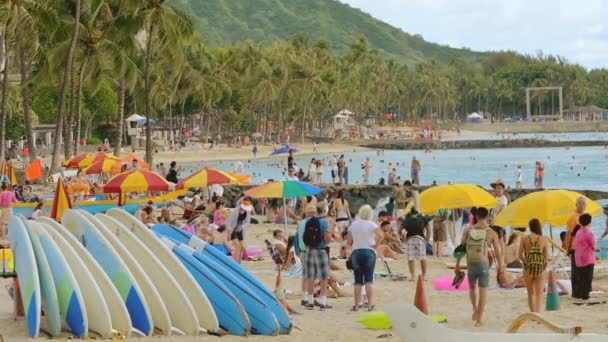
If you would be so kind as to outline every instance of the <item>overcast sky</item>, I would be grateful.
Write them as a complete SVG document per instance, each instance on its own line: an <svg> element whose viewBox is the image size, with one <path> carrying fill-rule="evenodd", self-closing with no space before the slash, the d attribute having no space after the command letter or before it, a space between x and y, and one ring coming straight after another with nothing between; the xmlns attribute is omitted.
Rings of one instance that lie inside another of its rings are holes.
<svg viewBox="0 0 608 342"><path fill-rule="evenodd" d="M474 50L514 50L525 53L536 53L539 49L548 54L556 54L566 57L569 61L578 63L588 68L608 67L608 0L441 0L340 0L377 18L412 34L421 34L426 40L456 47L468 47Z"/></svg>

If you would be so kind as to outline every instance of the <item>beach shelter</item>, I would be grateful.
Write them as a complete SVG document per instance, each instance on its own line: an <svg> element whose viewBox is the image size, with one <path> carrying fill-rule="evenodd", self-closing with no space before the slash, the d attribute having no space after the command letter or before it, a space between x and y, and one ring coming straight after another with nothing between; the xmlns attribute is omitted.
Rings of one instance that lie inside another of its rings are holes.
<svg viewBox="0 0 608 342"><path fill-rule="evenodd" d="M60 223L64 211L72 207L70 199L67 193L67 190L62 178L58 178L58 179L53 201L50 213L50 217L54 219Z"/></svg>
<svg viewBox="0 0 608 342"><path fill-rule="evenodd" d="M300 151L290 146L284 146L273 151L270 155L286 154L290 152L297 153Z"/></svg>
<svg viewBox="0 0 608 342"><path fill-rule="evenodd" d="M122 168L122 163L120 160L110 159L102 159L104 160L99 160L87 167L82 170L83 173L89 175L105 173L116 174L121 172Z"/></svg>
<svg viewBox="0 0 608 342"><path fill-rule="evenodd" d="M580 197L585 198L587 205L586 212L594 216L599 215L603 209L594 201L574 191L562 190L543 190L526 195L514 201L499 213L495 219L494 224L503 228L509 226L516 228L519 227L527 227L532 218L538 219L543 225L548 224L552 227L560 227L566 225L568 220L576 207L576 200Z"/></svg>
<svg viewBox="0 0 608 342"><path fill-rule="evenodd" d="M223 171L215 169L209 168L205 168L194 173L189 176L182 179L176 184L176 189L200 188L204 188L216 184L238 184L239 180L231 176L227 173Z"/></svg>
<svg viewBox="0 0 608 342"><path fill-rule="evenodd" d="M479 186L472 184L449 184L429 188L422 192L420 196L420 212L426 214L434 214L441 209L457 209L475 207L495 208L497 204L496 198Z"/></svg>
<svg viewBox="0 0 608 342"><path fill-rule="evenodd" d="M314 196L324 191L323 189L316 187L304 182L296 181L280 181L268 183L251 189L245 192L245 195L255 198L282 198L283 202L285 218L287 217L287 208L285 199L289 199L308 196ZM284 219L285 224L284 228L287 229L287 223Z"/></svg>
<svg viewBox="0 0 608 342"><path fill-rule="evenodd" d="M103 189L104 193L116 193L120 194L119 205L123 205L125 200L124 195L128 193L139 192L167 192L173 187L172 183L167 182L163 177L151 171L139 170L134 170L132 171L124 172L114 176L104 185Z"/></svg>

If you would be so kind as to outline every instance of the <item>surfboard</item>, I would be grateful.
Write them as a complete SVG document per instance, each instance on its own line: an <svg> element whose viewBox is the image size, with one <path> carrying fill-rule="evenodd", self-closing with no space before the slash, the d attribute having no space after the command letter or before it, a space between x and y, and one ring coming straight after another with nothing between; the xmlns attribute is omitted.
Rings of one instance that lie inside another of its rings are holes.
<svg viewBox="0 0 608 342"><path fill-rule="evenodd" d="M15 268L21 293L22 304L25 312L25 318L27 325L28 333L31 338L37 338L40 330L41 310L41 293L38 268L36 262L33 247L25 226L17 216L13 216L9 221L8 238L10 242L15 263Z"/></svg>
<svg viewBox="0 0 608 342"><path fill-rule="evenodd" d="M65 239L53 229L49 227L44 223L38 222L40 226L53 240L63 255L69 268L73 271L74 278L77 283L83 298L88 324L88 331L98 335L103 338L110 338L112 334L111 316L103 295L98 285L83 261Z"/></svg>
<svg viewBox="0 0 608 342"><path fill-rule="evenodd" d="M38 236L30 229L26 219L22 216L18 214L17 218L21 221L25 228L30 239L38 268L42 298L42 308L47 325L46 325L45 329L51 337L58 337L61 333L61 319L58 300L57 291L53 278L51 270Z"/></svg>
<svg viewBox="0 0 608 342"><path fill-rule="evenodd" d="M126 337L131 336L132 326L132 322L125 304L120 294L108 276L99 264L80 242L63 226L50 218L42 217L36 221L42 224L52 236L56 238L56 242L62 247L71 247L77 257L73 258L67 258L68 261L76 262L79 261L83 264L79 265L76 269L88 271L93 278L93 282L91 291L95 291L94 287L96 284L101 292L101 299L105 304L109 313L111 322L111 329ZM103 321L107 319L100 301L92 295L90 296L85 293L85 305L92 308L96 314L89 314L89 329L95 329L95 332L103 336L108 333L106 324L108 323ZM88 286L81 286L81 289L84 293ZM74 272L78 275L83 274L87 272ZM94 328L99 323L101 328ZM99 315L99 322L95 315Z"/></svg>
<svg viewBox="0 0 608 342"><path fill-rule="evenodd" d="M164 239L163 242L175 253L182 263L194 277L199 285L206 293L213 307L221 328L231 334L239 336L246 336L250 333L251 325L246 311L238 300L212 272L195 259L189 252Z"/></svg>
<svg viewBox="0 0 608 342"><path fill-rule="evenodd" d="M205 330L211 332L217 332L219 328L219 323L217 318L208 298L192 276L176 257L150 230L147 226L130 214L120 209L115 208L108 211L107 215L111 216L121 223L128 229L143 243L147 246L150 250L165 266L184 290L197 314L200 326Z"/></svg>
<svg viewBox="0 0 608 342"><path fill-rule="evenodd" d="M132 322L133 329L142 335L148 336L153 333L153 324L150 312L141 289L130 271L113 247L97 230L88 220L82 220L82 218L73 208L65 211L62 217L62 225L74 235L91 254L110 278L118 291L126 307Z"/></svg>
<svg viewBox="0 0 608 342"><path fill-rule="evenodd" d="M180 250L185 252L189 255L193 256L196 261L213 273L240 302L248 315L251 326L251 333L259 335L278 335L280 328L275 316L265 303L247 286L227 270L223 268L218 264L186 245L171 239L163 236L161 239L166 245L174 244L178 246Z"/></svg>
<svg viewBox="0 0 608 342"><path fill-rule="evenodd" d="M130 231L115 219L105 214L98 214L94 216L111 231L130 251L150 278L160 295L168 311L172 324L175 328L179 329L181 333L191 335L198 335L199 331L199 322L194 309L188 298L173 276L153 253Z"/></svg>
<svg viewBox="0 0 608 342"><path fill-rule="evenodd" d="M280 334L289 334L293 326L289 317L282 305L278 301L274 294L256 278L240 265L230 258L197 237L183 230L176 229L170 226L164 225L155 225L152 230L163 235L167 236L191 247L200 252L219 264L226 270L232 273L258 295L274 314L281 327Z"/></svg>
<svg viewBox="0 0 608 342"><path fill-rule="evenodd" d="M109 242L128 268L137 282L144 296L150 312L153 324L159 335L170 336L172 328L170 317L164 304L159 293L147 274L142 268L139 263L130 252L116 237L108 228L93 216L82 211L78 210L75 214L79 215L80 220L87 221L94 225L105 239Z"/></svg>
<svg viewBox="0 0 608 342"><path fill-rule="evenodd" d="M61 318L67 325L69 329L76 337L80 338L84 337L88 332L88 322L83 297L76 281L74 275L62 253L49 234L35 221L28 221L30 232L38 236L40 243L47 258L56 288L60 314Z"/></svg>
<svg viewBox="0 0 608 342"><path fill-rule="evenodd" d="M596 257L602 260L604 260L608 259L608 240L602 240L597 242L597 247L598 251L596 253Z"/></svg>

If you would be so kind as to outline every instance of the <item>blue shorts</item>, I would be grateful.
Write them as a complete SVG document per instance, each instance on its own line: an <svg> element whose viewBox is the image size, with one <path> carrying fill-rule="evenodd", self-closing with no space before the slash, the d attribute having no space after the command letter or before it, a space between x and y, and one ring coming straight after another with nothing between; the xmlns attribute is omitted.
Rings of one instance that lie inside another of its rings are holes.
<svg viewBox="0 0 608 342"><path fill-rule="evenodd" d="M354 274L354 284L357 285L373 284L373 280L374 272L376 261L376 255L374 250L370 249L357 249L353 251L351 255Z"/></svg>
<svg viewBox="0 0 608 342"><path fill-rule="evenodd" d="M487 262L481 262L479 263L467 263L467 274L469 286L473 290L477 284L481 288L489 288L489 280L490 264Z"/></svg>

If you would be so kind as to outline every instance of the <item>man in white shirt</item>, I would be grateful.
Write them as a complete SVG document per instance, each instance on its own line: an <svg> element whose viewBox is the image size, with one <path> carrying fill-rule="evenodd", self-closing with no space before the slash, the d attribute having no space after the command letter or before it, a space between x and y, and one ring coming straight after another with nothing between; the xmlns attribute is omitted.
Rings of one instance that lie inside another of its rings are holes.
<svg viewBox="0 0 608 342"><path fill-rule="evenodd" d="M336 183L336 179L338 176L338 170L337 166L338 158L337 160L338 155L337 154L333 154L333 155L330 159L328 164L331 170L332 183Z"/></svg>
<svg viewBox="0 0 608 342"><path fill-rule="evenodd" d="M515 174L516 178L516 189L522 189L523 185L523 181L522 166L521 164L518 164L516 170Z"/></svg>
<svg viewBox="0 0 608 342"><path fill-rule="evenodd" d="M504 183L500 178L493 183L490 184L493 189L494 189L495 197L496 198L498 203L496 207L493 211L492 219L496 217L508 204L508 200L505 194L505 187Z"/></svg>

